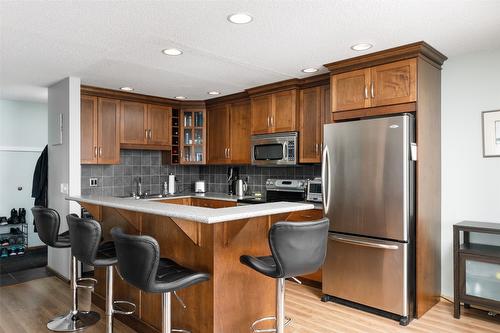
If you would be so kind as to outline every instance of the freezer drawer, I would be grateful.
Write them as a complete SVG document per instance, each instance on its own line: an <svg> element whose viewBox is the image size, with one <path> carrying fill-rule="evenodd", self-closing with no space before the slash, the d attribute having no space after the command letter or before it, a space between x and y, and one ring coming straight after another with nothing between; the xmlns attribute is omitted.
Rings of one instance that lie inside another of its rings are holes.
<svg viewBox="0 0 500 333"><path fill-rule="evenodd" d="M408 250L408 244L362 237L330 233L328 243L327 257L323 268L323 293L406 317L409 313L408 272L407 266Z"/></svg>

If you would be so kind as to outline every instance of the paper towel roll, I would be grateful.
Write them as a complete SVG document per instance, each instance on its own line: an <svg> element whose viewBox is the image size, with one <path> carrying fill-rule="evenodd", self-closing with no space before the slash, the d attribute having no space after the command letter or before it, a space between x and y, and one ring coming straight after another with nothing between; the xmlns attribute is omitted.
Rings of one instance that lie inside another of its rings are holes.
<svg viewBox="0 0 500 333"><path fill-rule="evenodd" d="M171 173L170 172L168 179L168 190L169 194L174 194L175 192L175 175Z"/></svg>

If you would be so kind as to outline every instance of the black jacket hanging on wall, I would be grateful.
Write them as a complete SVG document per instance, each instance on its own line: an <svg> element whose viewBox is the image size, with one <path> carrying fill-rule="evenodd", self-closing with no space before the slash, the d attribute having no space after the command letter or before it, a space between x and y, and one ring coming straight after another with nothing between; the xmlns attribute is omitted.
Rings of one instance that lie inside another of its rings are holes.
<svg viewBox="0 0 500 333"><path fill-rule="evenodd" d="M32 197L35 198L34 205L39 206L47 207L47 201L48 179L48 146L45 147L36 164L33 177L32 192ZM35 233L36 231L36 225L35 227Z"/></svg>

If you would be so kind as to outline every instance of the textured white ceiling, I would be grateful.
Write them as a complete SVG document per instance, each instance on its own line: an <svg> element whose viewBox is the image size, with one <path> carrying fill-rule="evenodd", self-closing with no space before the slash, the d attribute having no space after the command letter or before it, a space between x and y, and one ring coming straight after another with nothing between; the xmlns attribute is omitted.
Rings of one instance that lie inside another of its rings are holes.
<svg viewBox="0 0 500 333"><path fill-rule="evenodd" d="M246 88L291 78L308 76L299 70L308 67L320 67L322 64L363 54L348 49L355 42L368 41L375 45L371 52L421 40L426 41L448 56L480 50L500 48L500 1L434 0L348 0L299 1L254 0L250 1L96 1L20 2L0 1L0 97L23 96L27 99L44 99L44 88L67 76L78 76L86 84L116 89L122 86L133 86L136 92L167 97L184 95L191 99L208 99L207 91L218 90L225 94L241 91ZM231 25L226 19L227 15L235 12L249 12L255 20L247 25ZM176 46L185 52L180 57L169 57L162 54L161 49Z"/></svg>

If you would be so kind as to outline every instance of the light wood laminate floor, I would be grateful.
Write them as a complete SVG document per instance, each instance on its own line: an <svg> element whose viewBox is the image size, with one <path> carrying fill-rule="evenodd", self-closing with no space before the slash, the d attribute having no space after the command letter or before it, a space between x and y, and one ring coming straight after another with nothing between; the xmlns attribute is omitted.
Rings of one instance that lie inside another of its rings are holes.
<svg viewBox="0 0 500 333"><path fill-rule="evenodd" d="M455 333L460 332L481 333L500 333L500 319L487 317L484 313L473 309L463 311L462 320L453 319L451 303L444 301L440 303L432 309L421 319L412 321L408 327L400 327L397 322L347 307L333 303L323 303L318 300L321 295L320 290L287 282L286 299L286 307L287 315L293 318L293 324L286 329L286 333L298 333L369 332L379 333L392 332L424 332ZM0 288L0 333L47 332L45 326L48 318L61 314L69 309L70 301L70 293L69 286L56 277L45 278ZM89 333L106 332L102 319L98 324L84 331ZM115 333L130 333L134 331L122 325L119 321L115 321ZM88 296L81 295L82 304L89 304ZM95 309L97 311L103 316L103 311ZM243 305L240 311L244 311Z"/></svg>

